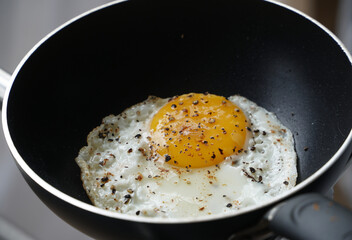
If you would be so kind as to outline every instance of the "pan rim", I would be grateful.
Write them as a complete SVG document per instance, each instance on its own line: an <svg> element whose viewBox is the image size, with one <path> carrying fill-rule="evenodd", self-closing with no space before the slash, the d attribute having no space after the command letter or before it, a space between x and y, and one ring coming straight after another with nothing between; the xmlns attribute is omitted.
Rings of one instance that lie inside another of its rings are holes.
<svg viewBox="0 0 352 240"><path fill-rule="evenodd" d="M124 2L127 0L116 0L102 5L87 11L73 18L55 29L37 43L25 56L16 68L12 76L9 84L6 90L3 102L2 113L3 130L7 144L14 159L25 174L30 177L33 181L46 191L63 201L69 204L91 213L119 220L124 220L143 223L158 224L179 224L211 221L234 217L241 215L273 205L295 194L305 188L313 182L329 169L340 157L347 149L352 142L352 129L336 153L319 169L305 180L286 192L270 200L263 203L245 208L233 213L222 214L216 214L208 216L174 218L170 218L135 216L108 211L83 202L60 191L45 181L30 168L17 150L12 140L8 126L7 119L7 110L8 100L13 83L17 75L27 60L36 50L40 46L47 40L57 32L79 19L92 13L107 7ZM300 11L282 3L274 2L274 0L265 0L265 1L282 7L304 17L327 33L341 48L349 60L352 67L352 57L342 42L329 30L319 22Z"/></svg>

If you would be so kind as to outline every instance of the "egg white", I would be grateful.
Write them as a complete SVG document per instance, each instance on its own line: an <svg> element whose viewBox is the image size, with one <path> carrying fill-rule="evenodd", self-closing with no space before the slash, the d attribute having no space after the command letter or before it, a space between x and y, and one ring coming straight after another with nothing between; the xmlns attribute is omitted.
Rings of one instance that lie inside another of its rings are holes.
<svg viewBox="0 0 352 240"><path fill-rule="evenodd" d="M251 126L248 130L248 144L241 154L228 157L218 165L204 168L190 169L179 168L165 163L163 158L151 152L149 126L154 114L169 100L155 97L150 97L142 103L136 104L117 116L111 115L103 119L102 124L93 130L87 138L88 145L82 148L75 160L81 169L81 177L84 188L94 205L101 208L127 214L155 217L167 217L174 218L181 217L231 213L245 207L263 203L295 186L297 176L296 163L296 156L293 137L291 131L280 123L276 116L242 96L235 95L227 98L241 108L250 121Z"/></svg>

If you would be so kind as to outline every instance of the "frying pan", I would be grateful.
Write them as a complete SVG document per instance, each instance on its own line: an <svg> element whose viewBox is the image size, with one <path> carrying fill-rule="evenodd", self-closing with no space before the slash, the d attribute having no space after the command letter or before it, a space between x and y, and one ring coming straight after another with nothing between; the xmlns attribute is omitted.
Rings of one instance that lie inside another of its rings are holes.
<svg viewBox="0 0 352 240"><path fill-rule="evenodd" d="M291 8L268 1L250 0L228 1L196 0L188 1L132 0L124 2L117 1L90 11L66 23L39 42L19 64L12 76L4 97L2 111L4 134L15 161L26 181L43 202L60 217L81 231L94 238L117 239L248 239L247 232L265 232L269 229L292 239L350 239L352 235L350 212L322 196L328 192L351 162L352 142L351 124L352 88L351 56L337 38L317 22ZM168 97L189 92L209 92L224 96L239 94L246 97L276 114L283 124L293 131L298 159L298 185L293 189L269 202L241 210L236 214L209 216L200 218L160 219L131 216L109 212L92 206L82 186L79 169L74 160L80 148L86 144L86 136L106 115L119 113L128 107L144 100L150 95Z"/></svg>

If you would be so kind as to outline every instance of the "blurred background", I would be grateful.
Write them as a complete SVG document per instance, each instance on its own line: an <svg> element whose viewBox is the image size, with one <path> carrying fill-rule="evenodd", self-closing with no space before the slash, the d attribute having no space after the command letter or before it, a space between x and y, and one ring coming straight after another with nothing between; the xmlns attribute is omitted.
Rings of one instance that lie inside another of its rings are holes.
<svg viewBox="0 0 352 240"><path fill-rule="evenodd" d="M56 216L37 198L27 185L14 164L6 145L1 126L0 129L0 240L7 239L33 239L44 240L49 239L54 240L73 239L77 240L89 238L71 227ZM90 9L111 1L105 0L0 0L0 67L9 73L13 72L23 57L38 41L50 32L68 20ZM350 51L352 51L352 0L277 0L283 3L292 6L317 20L338 36ZM349 167L334 188L334 196L335 200L352 209L352 167Z"/></svg>

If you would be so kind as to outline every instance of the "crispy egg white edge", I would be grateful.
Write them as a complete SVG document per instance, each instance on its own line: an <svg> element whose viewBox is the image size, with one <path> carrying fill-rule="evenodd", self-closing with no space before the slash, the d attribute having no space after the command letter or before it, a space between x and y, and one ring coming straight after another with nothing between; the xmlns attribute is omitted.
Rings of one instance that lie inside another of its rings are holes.
<svg viewBox="0 0 352 240"><path fill-rule="evenodd" d="M169 99L162 99L154 96L150 96L144 101L136 104L126 109L121 113L117 115L112 114L107 116L102 119L102 124L93 129L87 136L87 141L88 145L81 148L78 155L75 160L78 165L81 169L81 179L85 190L88 196L91 201L95 206L100 205L96 200L100 198L96 191L94 191L95 187L92 183L92 181L88 178L92 178L89 164L86 162L91 158L91 154L94 149L91 143L95 139L98 134L105 126L104 122L112 118L117 118L122 117L123 114L128 111L145 104L145 102L151 102L152 104L156 104L157 100L161 100L156 108L152 113L153 116Z"/></svg>
<svg viewBox="0 0 352 240"><path fill-rule="evenodd" d="M297 153L296 155L294 140L292 132L280 122L276 115L259 106L255 103L239 95L235 95L228 98L233 102L243 109L252 109L252 114L262 114L266 115L258 119L255 120L260 121L266 120L271 122L266 122L265 124L261 124L261 128L257 129L261 131L262 135L259 135L259 141L263 135L263 131L267 131L265 137L268 137L271 142L275 142L276 146L282 145L277 149L283 150L289 152L289 158L282 160L281 159L283 167L282 167L278 174L282 176L287 183L286 186L290 188L294 187L296 183L297 177ZM278 188L286 188L280 184L281 182L274 183L280 187ZM254 117L246 116L253 121ZM282 143L276 140L286 140ZM289 179L284 176L292 176ZM245 115L249 112L244 111ZM276 132L272 135L271 131ZM268 188L272 188L269 185ZM270 191L270 189L267 190ZM283 190L286 191L286 189Z"/></svg>

